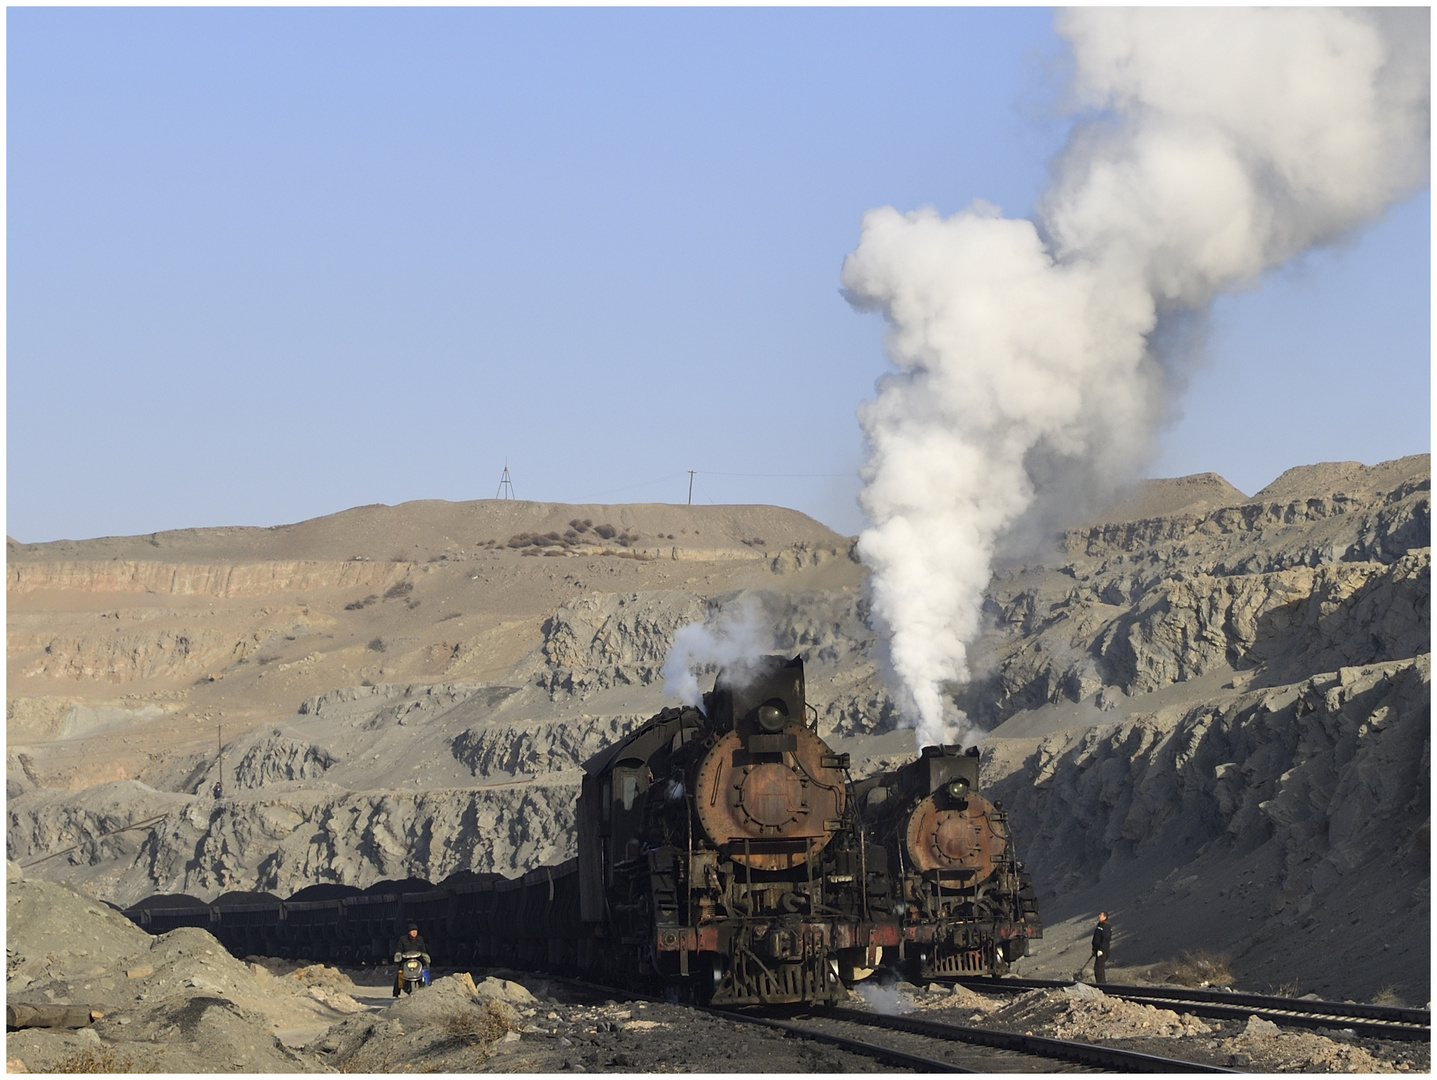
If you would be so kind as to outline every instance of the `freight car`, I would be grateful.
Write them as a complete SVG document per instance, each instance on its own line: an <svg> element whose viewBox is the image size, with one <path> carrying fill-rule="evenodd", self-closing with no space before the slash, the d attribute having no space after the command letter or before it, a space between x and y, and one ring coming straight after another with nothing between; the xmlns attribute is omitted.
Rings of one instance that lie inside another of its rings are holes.
<svg viewBox="0 0 1437 1080"><path fill-rule="evenodd" d="M976 747L930 746L923 749L918 759L892 772L879 773L854 785L853 798L862 804L865 821L888 854L901 929L896 965L910 981L979 974L1004 974L1012 962L1027 954L1029 940L1043 936L1031 879L1018 862L1001 802L992 802L979 792L979 752Z"/></svg>

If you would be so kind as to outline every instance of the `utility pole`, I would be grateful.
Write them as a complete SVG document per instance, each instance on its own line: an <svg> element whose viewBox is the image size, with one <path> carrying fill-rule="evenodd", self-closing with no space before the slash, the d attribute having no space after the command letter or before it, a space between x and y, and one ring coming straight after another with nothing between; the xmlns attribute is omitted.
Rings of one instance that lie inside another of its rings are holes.
<svg viewBox="0 0 1437 1080"><path fill-rule="evenodd" d="M222 730L222 721L217 721L217 752L218 764L217 779L214 791L217 799L219 798L223 790L222 786L223 782L223 753Z"/></svg>
<svg viewBox="0 0 1437 1080"><path fill-rule="evenodd" d="M688 470L690 478L689 482L688 499L688 505L692 506L692 492L695 470Z"/></svg>
<svg viewBox="0 0 1437 1080"><path fill-rule="evenodd" d="M496 493L496 498L502 498L513 499L515 498L508 468L506 458L498 490Z"/></svg>

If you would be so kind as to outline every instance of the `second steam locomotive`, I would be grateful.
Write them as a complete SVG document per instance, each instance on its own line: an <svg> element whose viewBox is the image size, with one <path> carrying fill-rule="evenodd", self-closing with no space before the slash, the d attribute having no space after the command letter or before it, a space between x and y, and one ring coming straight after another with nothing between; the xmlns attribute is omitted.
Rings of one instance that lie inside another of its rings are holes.
<svg viewBox="0 0 1437 1080"><path fill-rule="evenodd" d="M441 883L382 883L365 891L325 885L323 897L304 890L285 901L266 894L228 894L210 904L190 897L155 897L126 913L156 934L180 925L202 925L234 952L356 962L380 958L401 927L415 922L440 961L539 966L638 985L669 985L700 1001L731 1005L833 1003L880 966L896 966L910 978L1002 973L1042 931L1031 884L1014 855L1006 813L979 793L977 748L931 747L902 768L854 782L847 754L836 753L817 733L816 712L807 705L802 659L765 655L738 672L721 672L701 708L667 708L585 763L578 809L577 857L561 865L540 867L517 879L461 872Z"/></svg>

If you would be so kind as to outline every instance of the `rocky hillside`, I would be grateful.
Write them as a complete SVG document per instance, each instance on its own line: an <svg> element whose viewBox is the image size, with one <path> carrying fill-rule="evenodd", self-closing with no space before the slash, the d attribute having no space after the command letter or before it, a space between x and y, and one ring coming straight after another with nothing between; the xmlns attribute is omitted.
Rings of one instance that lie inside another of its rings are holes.
<svg viewBox="0 0 1437 1080"><path fill-rule="evenodd" d="M285 893L314 882L444 876L457 869L512 871L572 854L572 808L580 761L665 703L660 667L679 626L750 606L772 647L805 655L823 731L870 768L914 751L880 683L853 544L796 513L767 507L579 507L496 501L366 508L275 530L208 530L9 548L9 852L30 874L65 880L122 905L159 890L210 897L235 887ZM1430 952L1427 927L1430 670L1430 471L1425 455L1377 466L1325 465L1292 470L1251 500L1212 475L1154 482L1100 520L1070 531L1050 554L1001 568L991 584L975 682L956 690L958 703L985 729L985 778L1009 807L1050 927L1032 972L1074 970L1095 908L1115 913L1115 964L1140 966L1198 947L1228 953L1246 985L1365 996L1385 988L1425 1002Z"/></svg>

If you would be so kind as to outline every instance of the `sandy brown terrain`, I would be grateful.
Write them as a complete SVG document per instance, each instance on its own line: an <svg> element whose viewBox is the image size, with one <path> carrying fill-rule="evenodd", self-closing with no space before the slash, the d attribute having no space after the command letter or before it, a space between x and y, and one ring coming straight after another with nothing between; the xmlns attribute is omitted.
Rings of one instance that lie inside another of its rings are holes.
<svg viewBox="0 0 1437 1080"><path fill-rule="evenodd" d="M122 906L158 891L212 897L232 888L288 893L316 881L437 880L458 869L513 871L570 856L578 763L666 703L659 669L680 626L749 605L761 617L765 646L804 655L822 731L867 770L914 752L878 676L878 643L865 623L864 574L847 539L794 512L772 507L578 506L488 501L374 506L274 529L208 529L8 548L7 848L29 877L65 882ZM955 697L984 731L984 781L1010 809L1023 857L1035 879L1049 931L1021 973L1065 976L1080 964L1096 909L1115 913L1114 965L1133 978L1191 949L1225 954L1240 986L1423 1004L1430 996L1430 464L1424 455L1370 468L1346 462L1293 470L1250 499L1211 474L1152 483L1100 519L1069 531L1054 550L1000 567L990 587L977 677Z"/></svg>
<svg viewBox="0 0 1437 1080"><path fill-rule="evenodd" d="M653 1000L627 1000L528 972L437 970L432 987L395 1001L388 968L349 968L230 956L204 931L187 927L152 939L120 915L66 885L25 879L9 864L6 914L11 936L26 943L6 956L10 1001L82 1003L95 1022L79 1028L28 1028L7 1035L7 1071L52 1072L615 1072L891 1072L871 1058ZM1430 1047L1309 1031L1283 1031L1263 1020L1211 1021L1109 997L1090 985L1020 994L988 994L935 985L924 988L876 979L862 984L849 1002L854 1009L915 1014L929 1020L1105 1043L1149 1054L1259 1072L1427 1072ZM1016 1067L981 1048L952 1044L942 1054L968 1070L1005 1071Z"/></svg>

